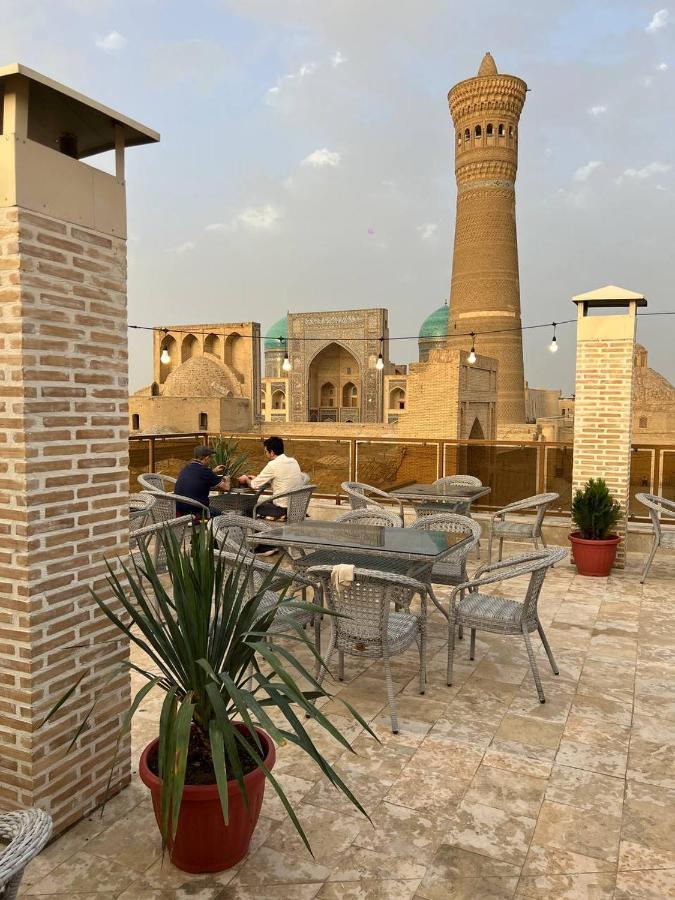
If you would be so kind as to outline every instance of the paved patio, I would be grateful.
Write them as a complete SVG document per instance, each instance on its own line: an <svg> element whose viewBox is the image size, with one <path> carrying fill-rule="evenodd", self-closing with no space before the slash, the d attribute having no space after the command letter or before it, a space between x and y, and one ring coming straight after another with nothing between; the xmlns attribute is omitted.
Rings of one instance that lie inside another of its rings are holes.
<svg viewBox="0 0 675 900"><path fill-rule="evenodd" d="M553 677L542 650L538 656L548 703L539 705L522 641L479 634L475 662L468 661L468 641L458 644L454 686L445 686L445 630L443 617L432 607L427 694L416 693L416 650L394 661L402 733L391 735L380 663L361 666L347 658L345 683L334 687L370 720L382 742L380 746L342 716L343 707L334 699L325 708L353 741L355 756L320 735L319 743L372 816L372 826L320 779L305 757L286 746L279 751L276 773L294 802L314 849L314 859L306 853L273 793L269 788L250 856L236 868L216 876L190 876L160 861L160 845L148 795L138 778L99 815L84 820L52 844L28 869L21 895L84 900L207 900L343 898L365 900L448 900L452 898L675 898L675 559L664 554L658 557L646 586L638 584L640 558L630 559L628 569L607 579L583 578L565 561L547 577L540 604L541 617L562 672ZM160 696L144 705L133 730L134 761L155 733Z"/></svg>

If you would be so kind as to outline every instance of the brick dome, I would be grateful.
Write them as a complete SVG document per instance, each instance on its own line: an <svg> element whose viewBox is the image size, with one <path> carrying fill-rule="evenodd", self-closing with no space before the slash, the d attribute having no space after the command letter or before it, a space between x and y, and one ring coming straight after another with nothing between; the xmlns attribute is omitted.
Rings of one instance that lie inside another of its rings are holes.
<svg viewBox="0 0 675 900"><path fill-rule="evenodd" d="M182 397L189 398L214 396L231 397L241 396L241 387L230 378L224 368L217 362L205 356L196 356L189 359L169 374L163 387L162 396L169 397Z"/></svg>

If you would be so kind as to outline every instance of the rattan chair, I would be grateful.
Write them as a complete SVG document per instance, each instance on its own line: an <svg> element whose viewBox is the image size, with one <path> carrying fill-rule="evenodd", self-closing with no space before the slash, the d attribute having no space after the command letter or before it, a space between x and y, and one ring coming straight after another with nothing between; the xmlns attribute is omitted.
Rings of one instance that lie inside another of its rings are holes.
<svg viewBox="0 0 675 900"><path fill-rule="evenodd" d="M212 518L210 525L215 539L219 547L236 551L243 547L247 547L247 538L249 534L257 534L269 530L272 524L260 519L256 520L234 513L227 513Z"/></svg>
<svg viewBox="0 0 675 900"><path fill-rule="evenodd" d="M533 542L535 549L539 549L539 539L546 548L546 543L542 531L543 520L547 510L560 496L556 493L546 493L536 495L511 503L494 513L491 520L488 544L488 562L492 561L492 546L495 538L499 539L499 553L498 558L501 562L503 545L505 539L516 542L529 541ZM525 511L526 510L536 510L535 522L511 521L506 521L506 517L512 513Z"/></svg>
<svg viewBox="0 0 675 900"><path fill-rule="evenodd" d="M168 475L160 473L143 473L136 477L143 490L150 491L157 491L172 492L173 488L176 483L177 479Z"/></svg>
<svg viewBox="0 0 675 900"><path fill-rule="evenodd" d="M255 519L258 514L259 507L268 502L274 503L281 498L285 498L287 502L285 519L283 520L290 524L304 521L306 517L308 508L312 494L317 485L310 484L306 484L301 487L269 496L260 496L254 507L252 515Z"/></svg>
<svg viewBox="0 0 675 900"><path fill-rule="evenodd" d="M166 571L166 536L170 530L181 545L186 540L192 523L192 516L187 515L165 521L160 521L136 530L130 533L130 549L139 551L143 547L149 552L157 572ZM142 566L142 560L136 557L136 561Z"/></svg>
<svg viewBox="0 0 675 900"><path fill-rule="evenodd" d="M154 497L146 491L142 491L129 496L129 521L131 530L137 530L152 522L152 509L156 502Z"/></svg>
<svg viewBox="0 0 675 900"><path fill-rule="evenodd" d="M538 599L547 571L568 554L560 547L514 557L478 568L472 579L454 588L450 601L447 683L452 685L455 626L468 626L471 630L470 659L474 658L476 629L505 635L520 635L524 639L532 672L540 702L545 703L545 697L529 634L534 631L538 632L554 674L559 675L559 670L538 616ZM523 602L500 596L483 593L482 587L529 574L530 578Z"/></svg>
<svg viewBox="0 0 675 900"><path fill-rule="evenodd" d="M22 810L0 813L0 841L7 844L0 854L0 899L5 900L15 900L18 896L20 884L24 871L29 862L38 855L47 843L52 833L52 821L50 816L40 809L33 808Z"/></svg>
<svg viewBox="0 0 675 900"><path fill-rule="evenodd" d="M382 659L393 734L398 732L398 723L390 663L390 658L404 652L415 643L418 647L420 663L419 688L421 694L425 693L426 665L426 587L421 583L405 576L359 568L355 568L353 582L338 589L331 582L332 566L315 566L308 570L307 575L322 582L324 600L328 608L339 614L331 617L331 636L327 655L319 675L319 683L324 679L334 651L338 650L338 679L344 679L344 655L366 658ZM413 613L410 608L414 595L420 595L421 607L420 613Z"/></svg>
<svg viewBox="0 0 675 900"><path fill-rule="evenodd" d="M152 508L152 517L155 523L167 522L177 518L176 503L177 501L195 510L190 515L197 519L210 519L210 511L208 507L191 498L176 494L158 490L152 490L148 489L145 493L153 497L155 502Z"/></svg>
<svg viewBox="0 0 675 900"><path fill-rule="evenodd" d="M412 505L418 518L444 512L470 516L471 501L458 499L453 501L447 498L436 500L414 501ZM432 485L437 487L448 486L482 487L482 481L476 477L467 475L453 475L443 477L435 480Z"/></svg>
<svg viewBox="0 0 675 900"><path fill-rule="evenodd" d="M383 500L387 500L398 505L400 518L404 520L403 504L401 500L378 488L363 483L355 482L343 482L340 489L347 495L352 510L371 508L382 508L383 504L374 498L379 498Z"/></svg>
<svg viewBox="0 0 675 900"><path fill-rule="evenodd" d="M668 549L675 549L675 530L664 530L661 516L665 514L671 525L675 525L675 501L669 500L661 496L644 493L635 494L636 499L648 509L653 529L653 543L647 558L640 581L644 584L657 550L661 547Z"/></svg>
<svg viewBox="0 0 675 900"><path fill-rule="evenodd" d="M468 580L466 565L467 558L470 552L478 543L481 533L481 527L477 522L465 516L446 512L426 516L415 521L411 527L415 530L435 531L466 534L472 538L461 551L451 555L449 561L445 562L441 561L433 566L430 579L432 583L453 586L460 584Z"/></svg>
<svg viewBox="0 0 675 900"><path fill-rule="evenodd" d="M403 521L399 515L387 509L370 507L366 509L360 509L352 510L339 516L334 520L336 524L355 524L388 527L403 527Z"/></svg>
<svg viewBox="0 0 675 900"><path fill-rule="evenodd" d="M267 580L267 586L259 610L261 615L270 611L273 607L278 606L272 626L268 630L267 634L280 634L293 631L312 623L314 627L314 643L318 655L321 649L322 590L320 582L289 570L280 570L276 567L254 558L250 551L243 549L238 552L225 548L219 552L218 558L223 561L227 572L248 580L248 590L250 594L258 592ZM297 593L301 594L302 601L307 604L306 593L309 587L313 592L313 599L308 605L314 608L304 609L291 605ZM320 668L317 661L317 675Z"/></svg>

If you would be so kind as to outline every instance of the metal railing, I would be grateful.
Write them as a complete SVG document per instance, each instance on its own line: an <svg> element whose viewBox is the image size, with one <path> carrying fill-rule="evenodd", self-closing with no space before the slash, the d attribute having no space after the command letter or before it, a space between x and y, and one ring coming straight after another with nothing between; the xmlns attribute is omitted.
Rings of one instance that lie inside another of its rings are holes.
<svg viewBox="0 0 675 900"><path fill-rule="evenodd" d="M428 440L415 439L306 436L284 436L287 453L295 457L317 487L315 497L345 502L339 486L345 481L361 481L388 491L416 481L428 483L447 474L473 474L492 488L482 507L498 508L529 495L553 491L561 496L551 514L569 515L572 498L573 447L570 443L548 442ZM130 491L138 491L137 475L146 471L159 471L175 476L191 457L195 444L208 442L210 435L202 431L187 434L130 435ZM635 444L633 448L631 472L630 518L645 519L645 509L633 499L636 492L645 491L675 499L675 446ZM234 434L242 450L249 454L250 472L257 472L265 463L261 434Z"/></svg>

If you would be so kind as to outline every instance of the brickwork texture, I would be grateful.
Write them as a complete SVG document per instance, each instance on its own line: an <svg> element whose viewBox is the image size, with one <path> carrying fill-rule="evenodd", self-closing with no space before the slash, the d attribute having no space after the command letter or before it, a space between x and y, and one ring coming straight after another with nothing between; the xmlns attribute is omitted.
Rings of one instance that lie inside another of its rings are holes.
<svg viewBox="0 0 675 900"><path fill-rule="evenodd" d="M0 444L0 806L39 806L52 814L58 832L102 801L118 727L129 700L129 675L119 669L129 650L92 599L91 590L106 592L106 559L124 558L128 551L128 483L126 249L123 240L15 207L0 208ZM41 728L43 717L83 669L89 673L53 721ZM129 744L123 741L113 784L115 790L129 779ZM98 692L98 705L73 750L67 754L67 746Z"/></svg>

